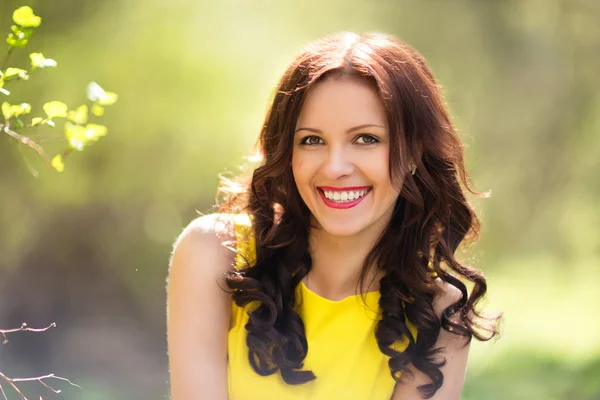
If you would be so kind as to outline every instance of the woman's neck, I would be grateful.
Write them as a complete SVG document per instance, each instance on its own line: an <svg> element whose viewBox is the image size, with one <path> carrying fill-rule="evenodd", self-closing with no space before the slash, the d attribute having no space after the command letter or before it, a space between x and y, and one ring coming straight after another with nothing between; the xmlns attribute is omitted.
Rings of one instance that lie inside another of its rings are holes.
<svg viewBox="0 0 600 400"><path fill-rule="evenodd" d="M319 228L312 228L309 234L309 248L312 260L312 266L310 272L304 279L305 285L312 291L331 300L340 300L356 293L357 287L366 258L376 244L382 231L382 227L372 226L357 235L341 237L331 235ZM374 265L370 265L360 288L357 290L361 293L378 290L381 274Z"/></svg>

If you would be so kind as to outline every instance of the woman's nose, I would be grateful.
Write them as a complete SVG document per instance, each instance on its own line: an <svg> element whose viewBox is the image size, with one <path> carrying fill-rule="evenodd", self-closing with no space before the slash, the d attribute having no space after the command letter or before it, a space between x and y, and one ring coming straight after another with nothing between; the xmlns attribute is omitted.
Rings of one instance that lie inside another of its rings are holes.
<svg viewBox="0 0 600 400"><path fill-rule="evenodd" d="M329 150L327 159L325 161L324 169L328 179L336 180L352 174L354 170L355 166L346 151L342 148L330 148Z"/></svg>

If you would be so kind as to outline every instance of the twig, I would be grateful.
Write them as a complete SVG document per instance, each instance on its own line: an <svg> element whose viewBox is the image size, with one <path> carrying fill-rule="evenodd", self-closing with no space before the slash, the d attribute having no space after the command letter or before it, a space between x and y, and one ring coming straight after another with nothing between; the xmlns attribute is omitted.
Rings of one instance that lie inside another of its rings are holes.
<svg viewBox="0 0 600 400"><path fill-rule="evenodd" d="M41 380L46 379L53 379L60 380L64 381L68 383L72 386L82 389L82 387L72 382L67 378L61 377L54 374L48 374L42 376L27 378L8 378L13 382L25 382L38 381L55 392L56 393L60 393L60 390L56 391L56 390L51 388Z"/></svg>
<svg viewBox="0 0 600 400"><path fill-rule="evenodd" d="M68 379L63 377L57 376L54 374L49 374L41 376L28 378L11 378L7 376L0 372L0 378L2 379L10 385L16 393L20 396L21 400L28 400L15 384L17 382L31 382L36 381L38 382L51 391L56 394L60 394L62 390L55 389L42 380L47 379L52 379L61 380L66 382L72 386L77 388L82 389L82 387L72 382ZM2 388L2 393L6 400L6 396Z"/></svg>
<svg viewBox="0 0 600 400"><path fill-rule="evenodd" d="M2 385L0 385L0 391L2 394L5 400L9 400L8 399L5 392L4 391Z"/></svg>
<svg viewBox="0 0 600 400"><path fill-rule="evenodd" d="M3 131L18 141L28 146L34 150L42 157L49 167L53 168L50 157L46 154L44 150L34 141L27 137L21 135L9 129L10 128L6 125L3 126Z"/></svg>
<svg viewBox="0 0 600 400"><path fill-rule="evenodd" d="M18 395L21 400L27 400L27 398L14 383L21 382L32 382L36 381L56 394L60 394L61 390L54 388L44 381L44 379L54 379L66 382L72 386L82 389L82 387L74 383L68 379L54 374L48 374L40 376L27 378L11 378L0 372L0 379L4 380ZM25 322L19 328L9 329L0 329L0 333L5 339L5 344L7 340L6 333L13 333L21 331L42 332L46 331L51 328L56 327L56 323L52 323L44 328L29 328ZM9 400L8 399L2 385L0 385L0 390L5 400Z"/></svg>
<svg viewBox="0 0 600 400"><path fill-rule="evenodd" d="M41 380L39 380L40 383L47 388L56 394L60 394L61 392L61 390L57 390L53 388Z"/></svg>
<svg viewBox="0 0 600 400"><path fill-rule="evenodd" d="M8 51L4 59L1 69L2 70L6 69L6 68L8 65L8 61L11 55L14 48L15 47L11 46Z"/></svg>
<svg viewBox="0 0 600 400"><path fill-rule="evenodd" d="M23 151L23 147L22 146L18 146L19 152L29 171L35 178L39 178L39 173L33 166L29 160L26 156Z"/></svg>
<svg viewBox="0 0 600 400"><path fill-rule="evenodd" d="M28 327L26 323L22 323L21 327L19 328L8 329L4 330L5 329L0 329L0 333L4 338L5 339L4 344L6 343L8 339L7 340L6 334L8 333L12 333L21 331L42 332L46 331L52 328L56 327L56 323L54 322L48 326L44 328L32 328Z"/></svg>
<svg viewBox="0 0 600 400"><path fill-rule="evenodd" d="M12 381L11 378L8 377L1 372L0 373L0 378L6 381L19 396L21 400L28 400L26 397ZM4 390L3 393L4 395Z"/></svg>

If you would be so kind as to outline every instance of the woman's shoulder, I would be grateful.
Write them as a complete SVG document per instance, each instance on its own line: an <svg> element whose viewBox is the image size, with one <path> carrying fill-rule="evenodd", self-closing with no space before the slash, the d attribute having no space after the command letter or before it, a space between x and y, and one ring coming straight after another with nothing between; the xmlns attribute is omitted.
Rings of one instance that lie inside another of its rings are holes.
<svg viewBox="0 0 600 400"><path fill-rule="evenodd" d="M191 221L184 229L179 238L192 237L196 240L201 240L216 241L213 239L218 239L225 242L235 239L236 233L240 228L251 227L250 219L247 214L238 214L214 213L201 216Z"/></svg>
<svg viewBox="0 0 600 400"><path fill-rule="evenodd" d="M220 214L216 213L201 216L191 221L183 230L174 243L173 252L173 256L178 254L187 258L200 258L208 253L212 254L219 253L224 254L223 249L227 247L227 243L235 240L235 231L232 219L229 214Z"/></svg>
<svg viewBox="0 0 600 400"><path fill-rule="evenodd" d="M225 248L232 251L229 252L232 258L241 241L246 243L252 240L252 224L249 214L214 213L201 216L191 221L184 229L177 239L174 245L174 251L178 251L197 253L204 253L208 250L216 251L219 248Z"/></svg>

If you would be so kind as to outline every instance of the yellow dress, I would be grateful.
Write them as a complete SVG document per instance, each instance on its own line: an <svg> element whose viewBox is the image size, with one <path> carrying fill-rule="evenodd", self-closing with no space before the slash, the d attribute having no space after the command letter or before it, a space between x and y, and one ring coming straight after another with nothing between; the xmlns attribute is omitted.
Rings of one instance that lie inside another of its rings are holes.
<svg viewBox="0 0 600 400"><path fill-rule="evenodd" d="M231 322L228 338L228 384L229 400L329 400L336 399L353 400L389 400L393 393L395 382L390 373L387 357L379 350L374 333L379 316L378 311L379 291L365 293L365 303L361 295L350 296L340 301L333 301L317 295L301 283L296 287L297 309L304 323L308 347L303 369L311 370L318 378L302 385L290 385L285 383L278 372L265 377L258 375L252 368L248 360L245 325L248 320L247 310L233 303ZM252 263L255 258L254 242L248 218L236 217L235 224L238 251ZM405 350L409 340L405 338L394 345L397 350ZM408 322L411 333L416 339L416 328ZM244 265L242 259L238 257L238 266Z"/></svg>

